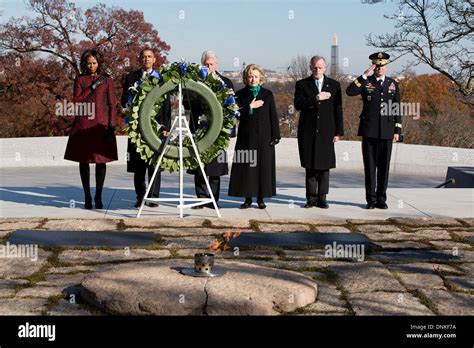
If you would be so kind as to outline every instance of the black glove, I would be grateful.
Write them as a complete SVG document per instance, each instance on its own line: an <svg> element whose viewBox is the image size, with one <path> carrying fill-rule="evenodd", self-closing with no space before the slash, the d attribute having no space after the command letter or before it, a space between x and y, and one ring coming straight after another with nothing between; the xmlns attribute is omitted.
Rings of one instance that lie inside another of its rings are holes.
<svg viewBox="0 0 474 348"><path fill-rule="evenodd" d="M273 139L270 144L270 146L274 146L278 144L280 141L280 139Z"/></svg>
<svg viewBox="0 0 474 348"><path fill-rule="evenodd" d="M94 90L96 90L98 86L102 85L106 80L106 77L102 75L100 76L98 77L100 78L98 78L92 83L91 88Z"/></svg>

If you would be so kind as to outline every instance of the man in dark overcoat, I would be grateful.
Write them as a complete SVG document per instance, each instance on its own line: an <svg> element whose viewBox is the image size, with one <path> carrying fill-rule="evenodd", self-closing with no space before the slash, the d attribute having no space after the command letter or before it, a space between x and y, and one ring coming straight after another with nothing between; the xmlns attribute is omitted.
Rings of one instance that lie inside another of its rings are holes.
<svg viewBox="0 0 474 348"><path fill-rule="evenodd" d="M312 75L297 82L295 87L294 106L300 112L298 128L298 143L301 166L306 170L306 197L307 201L304 207L308 208L316 206L325 209L329 207L326 199L329 189L329 170L336 167L336 162L334 144L343 134L343 120L341 88L339 82L324 75L327 66L325 58L321 56L313 56L310 62L310 67Z"/></svg>
<svg viewBox="0 0 474 348"><path fill-rule="evenodd" d="M145 176L148 169L148 181L150 182L155 168L145 162L137 151L136 146L128 138L127 151L127 172L134 173L134 186L136 194L136 200L135 207L140 207L146 192L146 187ZM158 73L154 70L153 66L156 61L155 52L150 48L145 48L140 53L141 68L127 75L124 83L121 104L125 108L132 95L130 88L137 82L143 78L148 76L153 77L159 77ZM166 136L171 126L171 105L169 95L165 100L157 116L158 123L163 125L165 129L162 134ZM159 169L155 178L154 184L150 192L152 198L158 198L160 193L161 181L161 173L162 169ZM146 205L154 207L159 204L147 202Z"/></svg>
<svg viewBox="0 0 474 348"><path fill-rule="evenodd" d="M204 169L213 195L217 204L220 196L220 177L228 174L227 152L223 150L219 155L206 165ZM193 133L198 129L207 127L207 122L205 119L206 110L205 102L195 95L185 99L185 107L188 107L187 102L189 99L191 112L190 128ZM209 73L216 73L223 81L226 87L235 90L231 80L217 72L218 60L216 54L212 51L204 51L201 58L201 64L207 67ZM194 175L195 190L197 198L211 198L207 189L204 177L199 168L193 170L188 170L189 173ZM190 209L201 209L205 207L214 209L213 202L206 205L200 205L194 206Z"/></svg>

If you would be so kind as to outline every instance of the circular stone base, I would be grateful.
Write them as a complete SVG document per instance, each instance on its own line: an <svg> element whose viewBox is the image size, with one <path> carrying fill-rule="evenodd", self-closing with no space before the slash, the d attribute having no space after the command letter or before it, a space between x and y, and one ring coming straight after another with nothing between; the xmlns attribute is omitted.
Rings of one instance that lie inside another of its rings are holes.
<svg viewBox="0 0 474 348"><path fill-rule="evenodd" d="M184 267L190 267L193 261L173 259L130 263L111 266L103 269L85 278L81 285L81 297L89 303L111 314L132 315L274 315L286 312L292 312L315 301L317 293L317 285L309 278L296 272L265 267L239 262L224 260L215 261L227 272L222 276L213 278L202 278L183 275L179 271Z"/></svg>
<svg viewBox="0 0 474 348"><path fill-rule="evenodd" d="M227 272L223 269L219 267L213 267L212 271L210 273L200 272L196 271L194 267L187 267L189 268L184 268L180 270L181 273L185 275L197 277L214 277L221 276Z"/></svg>

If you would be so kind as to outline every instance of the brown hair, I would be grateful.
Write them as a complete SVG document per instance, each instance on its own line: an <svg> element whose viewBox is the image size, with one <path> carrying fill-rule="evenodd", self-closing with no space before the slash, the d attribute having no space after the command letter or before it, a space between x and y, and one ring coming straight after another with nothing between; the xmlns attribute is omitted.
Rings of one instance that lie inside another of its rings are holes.
<svg viewBox="0 0 474 348"><path fill-rule="evenodd" d="M244 85L248 86L247 78L251 71L254 70L258 71L260 75L261 79L260 80L260 85L263 85L265 82L265 78L264 71L259 65L255 64L249 64L244 70L242 76L243 81Z"/></svg>
<svg viewBox="0 0 474 348"><path fill-rule="evenodd" d="M84 76L85 75L89 73L87 66L87 59L90 57L94 57L97 61L98 65L97 72L98 74L102 74L104 72L103 67L103 59L102 55L96 50L95 49L91 49L84 51L83 54L82 53L80 63L81 72Z"/></svg>

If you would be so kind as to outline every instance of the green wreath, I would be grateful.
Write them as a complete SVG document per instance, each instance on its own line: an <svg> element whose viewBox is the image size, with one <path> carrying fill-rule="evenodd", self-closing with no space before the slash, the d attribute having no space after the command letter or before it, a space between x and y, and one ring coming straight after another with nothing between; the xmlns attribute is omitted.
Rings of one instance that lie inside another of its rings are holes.
<svg viewBox="0 0 474 348"><path fill-rule="evenodd" d="M236 117L239 113L232 89L227 88L224 82L217 74L209 72L207 68L196 64L174 63L170 65L163 65L155 76L146 77L137 82L131 89L133 94L127 107L129 122L125 130L143 160L151 165L156 166L165 141L163 134L164 127L157 122L156 117L165 100L166 94L174 91L181 82L184 89L194 92L206 101L209 106L210 116L210 125L207 131L199 129L195 132L194 137L202 162L207 164L220 154L222 150L227 149L232 129L236 124ZM178 138L170 139L168 148L162 160L160 167L171 172L179 170ZM196 169L199 163L192 147L190 139L186 137L183 141L183 163L184 169Z"/></svg>

